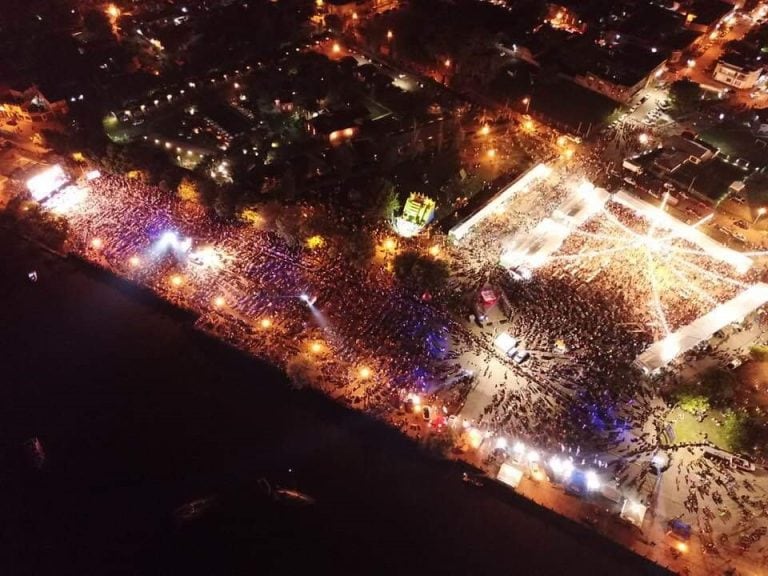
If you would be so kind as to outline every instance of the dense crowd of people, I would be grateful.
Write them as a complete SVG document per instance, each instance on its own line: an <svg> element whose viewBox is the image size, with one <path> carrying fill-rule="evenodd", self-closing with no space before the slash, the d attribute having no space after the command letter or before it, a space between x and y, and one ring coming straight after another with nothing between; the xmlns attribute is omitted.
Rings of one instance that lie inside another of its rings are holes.
<svg viewBox="0 0 768 576"><path fill-rule="evenodd" d="M71 225L73 247L91 260L151 287L167 299L199 315L198 326L247 351L296 372L333 395L360 407L386 414L410 392L441 393L470 373L460 359L469 354L481 364L500 357L491 340L453 315L401 288L378 260L363 269L349 265L343 251L313 251L288 244L279 234L247 223L212 220L203 209L135 179L106 174L83 185L88 193L78 207L65 213ZM635 273L645 257L628 249L619 261L609 255L566 260L545 265L524 282L498 267L499 252L515 232L528 232L557 208L569 192L567 180L548 180L526 192L536 199L527 206L522 201L492 216L460 245L450 250L453 270L448 291L472 295L487 282L505 293L500 303L506 318L505 329L523 341L532 355L528 363L508 367L525 385L509 385L506 373L495 382L495 393L476 424L548 449L573 454L599 468L609 468L619 484L642 485L647 474L632 474L632 464L658 450L660 425L669 409L657 401L647 382L632 371L631 362L658 334L647 305L653 287ZM674 267L662 256L659 263L671 275L656 286L670 326L677 327L715 302L728 298L744 279L734 279L722 265L712 263L682 242L674 241L689 264ZM606 251L615 237L632 248L634 231L641 235L644 224L626 209L611 205L609 216L591 221L571 235L561 249L569 254ZM472 378L495 378L487 371ZM688 288L675 292L685 278Z"/></svg>

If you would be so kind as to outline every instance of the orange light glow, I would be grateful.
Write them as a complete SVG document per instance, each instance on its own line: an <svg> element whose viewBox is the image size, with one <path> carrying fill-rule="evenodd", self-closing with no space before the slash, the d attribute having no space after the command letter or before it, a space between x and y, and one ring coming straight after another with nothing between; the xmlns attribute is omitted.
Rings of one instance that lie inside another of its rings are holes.
<svg viewBox="0 0 768 576"><path fill-rule="evenodd" d="M318 354L323 353L324 347L320 342L313 342L310 346L311 353Z"/></svg>
<svg viewBox="0 0 768 576"><path fill-rule="evenodd" d="M119 8L114 4L109 4L106 9L106 14L113 20L117 19L121 14L121 12Z"/></svg>

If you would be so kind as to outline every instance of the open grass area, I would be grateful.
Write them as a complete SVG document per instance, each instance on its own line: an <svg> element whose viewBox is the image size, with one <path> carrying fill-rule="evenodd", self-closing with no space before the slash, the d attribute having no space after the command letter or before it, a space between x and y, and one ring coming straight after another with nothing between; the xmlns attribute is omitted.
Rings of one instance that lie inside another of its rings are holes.
<svg viewBox="0 0 768 576"><path fill-rule="evenodd" d="M710 410L702 422L699 422L696 417L676 407L670 414L669 420L673 422L672 428L674 433L674 438L672 438L672 444L690 443L699 443L708 440L718 447L724 450L730 450L731 448L724 433L724 427L716 425L716 420L722 421L722 413L718 410Z"/></svg>
<svg viewBox="0 0 768 576"><path fill-rule="evenodd" d="M712 127L701 133L700 137L706 142L719 148L722 154L734 158L741 158L750 162L753 166L758 168L768 166L768 143L757 138L747 129L736 124L723 123Z"/></svg>
<svg viewBox="0 0 768 576"><path fill-rule="evenodd" d="M698 165L690 163L686 163L673 173L673 178L682 188L689 188L716 203L720 201L728 195L731 184L735 181L743 180L748 174L745 170L719 159Z"/></svg>
<svg viewBox="0 0 768 576"><path fill-rule="evenodd" d="M576 128L580 125L583 132L590 123L595 128L608 122L611 116L620 104L596 92L590 90L564 79L557 79L553 82L543 82L536 85L530 107L535 111L541 113L557 122Z"/></svg>
<svg viewBox="0 0 768 576"><path fill-rule="evenodd" d="M575 130L580 125L583 133L591 123L595 128L610 121L612 114L622 105L604 96L563 78L543 79L535 67L522 62L518 62L501 71L488 89L494 98L501 102L519 102L526 97L531 97L530 106L530 113L540 114L557 123Z"/></svg>

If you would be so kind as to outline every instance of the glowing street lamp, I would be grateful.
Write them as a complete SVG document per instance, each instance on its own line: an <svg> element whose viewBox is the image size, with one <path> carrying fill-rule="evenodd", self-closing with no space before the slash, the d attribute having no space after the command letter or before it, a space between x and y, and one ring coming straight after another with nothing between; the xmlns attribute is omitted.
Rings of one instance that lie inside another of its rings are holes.
<svg viewBox="0 0 768 576"><path fill-rule="evenodd" d="M394 35L392 30L388 30L386 36L387 40L390 41L392 40Z"/></svg>
<svg viewBox="0 0 768 576"><path fill-rule="evenodd" d="M490 132L490 128L489 125L485 124L481 127L480 132L480 134L483 136L488 136Z"/></svg>
<svg viewBox="0 0 768 576"><path fill-rule="evenodd" d="M753 224L756 224L759 219L764 215L765 215L768 210L766 207L761 207L757 209L757 214L755 219L754 220Z"/></svg>
<svg viewBox="0 0 768 576"><path fill-rule="evenodd" d="M383 245L384 250L388 252L392 252L396 250L397 244L395 240L391 238L388 238L384 240Z"/></svg>
<svg viewBox="0 0 768 576"><path fill-rule="evenodd" d="M177 288L181 286L183 283L183 279L181 275L176 274L172 276L171 275L170 281L171 285Z"/></svg>
<svg viewBox="0 0 768 576"><path fill-rule="evenodd" d="M522 101L526 108L525 109L526 113L528 113L531 100L531 98L529 97L525 97Z"/></svg>
<svg viewBox="0 0 768 576"><path fill-rule="evenodd" d="M273 323L271 319L269 318L264 318L260 321L260 325L262 329L268 329L272 327Z"/></svg>
<svg viewBox="0 0 768 576"><path fill-rule="evenodd" d="M359 369L358 374L360 378L360 379L365 380L369 379L371 377L372 373L371 369L366 366L364 366Z"/></svg>
<svg viewBox="0 0 768 576"><path fill-rule="evenodd" d="M649 144L648 143L650 139L648 134L646 133L641 133L638 137L639 142L643 145Z"/></svg>
<svg viewBox="0 0 768 576"><path fill-rule="evenodd" d="M109 4L106 9L106 12L109 17L114 20L118 18L121 14L121 12L119 8L114 4Z"/></svg>
<svg viewBox="0 0 768 576"><path fill-rule="evenodd" d="M341 51L341 47L338 42L334 42L334 43L332 46L332 53L335 54L339 54Z"/></svg>
<svg viewBox="0 0 768 576"><path fill-rule="evenodd" d="M222 296L218 296L213 300L214 307L218 308L222 308L225 304L225 300Z"/></svg>
<svg viewBox="0 0 768 576"><path fill-rule="evenodd" d="M133 256L129 258L129 265L134 268L137 268L141 263L140 258L137 256Z"/></svg>
<svg viewBox="0 0 768 576"><path fill-rule="evenodd" d="M91 247L96 250L100 250L103 246L103 241L99 238L93 238L91 242Z"/></svg>
<svg viewBox="0 0 768 576"><path fill-rule="evenodd" d="M447 68L450 68L451 64L451 62L450 58L446 58L444 62L444 66Z"/></svg>
<svg viewBox="0 0 768 576"><path fill-rule="evenodd" d="M438 256L440 254L441 250L440 246L438 245L432 245L428 250L429 254L434 257Z"/></svg>
<svg viewBox="0 0 768 576"><path fill-rule="evenodd" d="M324 349L323 345L319 342L315 341L310 345L310 349L312 353L316 354L320 354Z"/></svg>
<svg viewBox="0 0 768 576"><path fill-rule="evenodd" d="M533 132L535 128L535 126L533 121L534 120L528 119L524 121L523 126L524 129L529 132Z"/></svg>
<svg viewBox="0 0 768 576"><path fill-rule="evenodd" d="M487 157L492 160L495 159L496 155L496 150L494 149L489 149L487 152Z"/></svg>

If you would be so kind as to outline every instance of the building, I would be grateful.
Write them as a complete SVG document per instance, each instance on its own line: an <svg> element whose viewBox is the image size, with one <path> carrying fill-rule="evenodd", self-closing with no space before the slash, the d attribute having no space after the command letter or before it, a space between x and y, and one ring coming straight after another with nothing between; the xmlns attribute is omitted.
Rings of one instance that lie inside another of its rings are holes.
<svg viewBox="0 0 768 576"><path fill-rule="evenodd" d="M713 78L717 81L741 90L748 90L753 88L758 81L763 72L763 67L751 65L735 54L728 54L719 60L716 64L713 74Z"/></svg>
<svg viewBox="0 0 768 576"><path fill-rule="evenodd" d="M700 33L709 33L713 31L721 24L732 15L735 10L734 4L726 2L722 0L692 0L678 5L677 11L684 15L686 27Z"/></svg>
<svg viewBox="0 0 768 576"><path fill-rule="evenodd" d="M322 139L326 139L331 145L336 145L349 140L358 134L361 125L365 117L364 113L353 110L341 110L321 114L313 118L308 122L307 127L309 133Z"/></svg>
<svg viewBox="0 0 768 576"><path fill-rule="evenodd" d="M37 87L37 86L33 85L23 91L19 91L6 87L0 87L0 118L4 118L18 121L37 122L48 122L65 115L68 111L66 102L62 100L52 102L46 99Z"/></svg>
<svg viewBox="0 0 768 576"><path fill-rule="evenodd" d="M583 34L587 29L587 24L573 8L561 4L547 3L547 14L545 20L552 28L563 30L572 33Z"/></svg>
<svg viewBox="0 0 768 576"><path fill-rule="evenodd" d="M718 149L698 139L692 139L677 135L669 138L665 141L661 152L653 161L653 166L661 175L666 175L674 172L687 163L691 163L697 165L712 159L719 153Z"/></svg>
<svg viewBox="0 0 768 576"><path fill-rule="evenodd" d="M317 0L316 4L318 8L324 11L325 15L332 15L343 19L355 19L367 15L381 13L390 10L396 9L399 5L399 0Z"/></svg>
<svg viewBox="0 0 768 576"><path fill-rule="evenodd" d="M602 94L621 103L627 103L641 90L647 87L654 79L661 75L665 67L668 53L656 48L646 49L632 45L625 45L612 49L604 49L596 50L593 57L589 60L586 68L573 76L573 81L581 86Z"/></svg>

